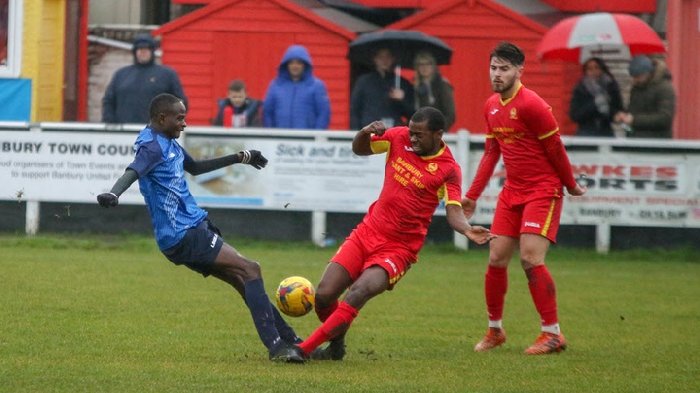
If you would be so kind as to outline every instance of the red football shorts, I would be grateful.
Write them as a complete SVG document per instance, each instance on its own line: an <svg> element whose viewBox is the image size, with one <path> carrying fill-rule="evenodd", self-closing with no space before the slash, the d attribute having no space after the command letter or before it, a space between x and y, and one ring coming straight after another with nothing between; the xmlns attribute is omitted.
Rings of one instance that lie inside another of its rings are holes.
<svg viewBox="0 0 700 393"><path fill-rule="evenodd" d="M544 191L529 193L520 193L504 188L499 195L491 230L492 234L517 238L523 233L537 234L549 239L552 243L556 243L556 236L558 231L563 203L561 192Z"/></svg>
<svg viewBox="0 0 700 393"><path fill-rule="evenodd" d="M417 259L417 255L409 249L402 243L387 239L363 223L360 223L345 240L331 260L345 268L348 272L353 281L357 280L363 271L372 266L379 266L387 272L389 281L389 291L399 281Z"/></svg>

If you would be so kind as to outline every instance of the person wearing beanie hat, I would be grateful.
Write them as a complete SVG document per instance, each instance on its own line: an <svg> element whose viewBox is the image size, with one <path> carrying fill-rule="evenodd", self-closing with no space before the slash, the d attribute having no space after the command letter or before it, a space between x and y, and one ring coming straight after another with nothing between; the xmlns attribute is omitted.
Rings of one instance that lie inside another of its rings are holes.
<svg viewBox="0 0 700 393"><path fill-rule="evenodd" d="M158 46L156 40L149 34L138 34L132 42L133 64L121 68L115 72L106 90L102 104L102 123L129 123L146 124L149 120L148 108L152 99L162 93L169 93L183 100L187 105L187 100L177 73L169 67L155 64L155 52Z"/></svg>
<svg viewBox="0 0 700 393"><path fill-rule="evenodd" d="M671 82L671 77L665 64L661 59L653 59L644 55L633 57L628 68L629 73L632 78L632 87L627 111L620 111L614 117L614 121L628 129L628 136L636 138L672 138L672 124L675 111L675 105L676 95Z"/></svg>
<svg viewBox="0 0 700 393"><path fill-rule="evenodd" d="M643 74L651 73L654 69L653 63L650 58L644 55L640 55L633 58L630 62L628 69L630 76L635 77L639 76Z"/></svg>

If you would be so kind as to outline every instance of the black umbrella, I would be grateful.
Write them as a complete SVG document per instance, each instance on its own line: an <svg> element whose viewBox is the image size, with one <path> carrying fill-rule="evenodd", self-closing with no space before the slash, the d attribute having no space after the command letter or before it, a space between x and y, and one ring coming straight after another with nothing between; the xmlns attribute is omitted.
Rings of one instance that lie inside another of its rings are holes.
<svg viewBox="0 0 700 393"><path fill-rule="evenodd" d="M349 44L348 58L353 62L372 65L373 54L379 49L386 48L391 50L395 57L398 65L404 67L413 68L414 59L416 54L422 51L428 51L434 56L438 65L450 64L452 50L448 45L438 38L418 31L398 30L381 30L361 35Z"/></svg>

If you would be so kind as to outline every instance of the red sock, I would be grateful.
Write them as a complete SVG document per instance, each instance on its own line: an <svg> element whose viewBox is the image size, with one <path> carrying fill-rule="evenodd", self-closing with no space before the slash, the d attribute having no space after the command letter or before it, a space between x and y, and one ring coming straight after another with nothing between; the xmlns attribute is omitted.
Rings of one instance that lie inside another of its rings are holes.
<svg viewBox="0 0 700 393"><path fill-rule="evenodd" d="M541 318L542 325L552 325L558 323L556 297L556 291L554 282L546 266L544 265L539 265L525 271L528 279L528 285L536 308Z"/></svg>
<svg viewBox="0 0 700 393"><path fill-rule="evenodd" d="M339 304L338 300L336 300L330 305L322 309L320 308L315 308L315 311L318 317L321 322L325 322L328 318L337 308Z"/></svg>
<svg viewBox="0 0 700 393"><path fill-rule="evenodd" d="M485 295L489 320L495 321L502 320L505 297L508 285L507 267L497 267L489 265L485 277Z"/></svg>
<svg viewBox="0 0 700 393"><path fill-rule="evenodd" d="M319 328L318 328L304 341L299 346L303 352L308 355L316 348L324 342L337 336L345 332L358 314L358 310L351 306L345 302L341 302L336 309Z"/></svg>

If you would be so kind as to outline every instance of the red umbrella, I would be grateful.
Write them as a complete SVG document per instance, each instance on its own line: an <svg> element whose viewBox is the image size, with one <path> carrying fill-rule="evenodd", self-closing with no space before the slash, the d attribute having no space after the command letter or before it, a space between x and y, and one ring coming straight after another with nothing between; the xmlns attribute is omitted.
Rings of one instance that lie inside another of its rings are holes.
<svg viewBox="0 0 700 393"><path fill-rule="evenodd" d="M650 26L640 19L632 15L601 12L581 15L564 19L551 28L543 37L536 50L537 55L541 60L558 59L580 63L593 56L608 58L612 57L625 58L641 54L658 53L665 53L665 47L658 35Z"/></svg>

